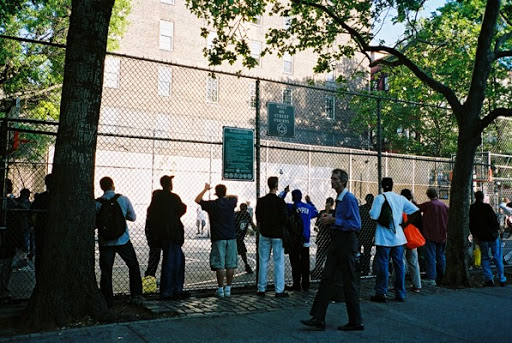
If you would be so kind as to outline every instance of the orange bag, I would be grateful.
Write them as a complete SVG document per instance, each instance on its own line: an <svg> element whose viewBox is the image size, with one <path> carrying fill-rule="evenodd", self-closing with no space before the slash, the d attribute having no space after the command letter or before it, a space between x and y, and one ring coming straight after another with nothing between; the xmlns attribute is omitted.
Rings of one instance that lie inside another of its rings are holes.
<svg viewBox="0 0 512 343"><path fill-rule="evenodd" d="M422 246L426 243L425 239L422 235L417 227L412 224L409 224L408 226L403 229L405 235L407 240L407 245L406 243L407 248L412 249L414 249ZM407 222L407 216L404 212L403 217L403 222Z"/></svg>

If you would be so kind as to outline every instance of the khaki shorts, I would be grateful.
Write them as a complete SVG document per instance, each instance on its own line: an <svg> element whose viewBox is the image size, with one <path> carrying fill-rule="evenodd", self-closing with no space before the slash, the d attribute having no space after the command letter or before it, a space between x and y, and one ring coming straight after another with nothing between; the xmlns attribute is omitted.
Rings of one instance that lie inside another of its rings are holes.
<svg viewBox="0 0 512 343"><path fill-rule="evenodd" d="M236 238L231 240L220 240L212 242L210 256L210 266L213 271L221 269L233 269L237 267L238 263L237 249Z"/></svg>

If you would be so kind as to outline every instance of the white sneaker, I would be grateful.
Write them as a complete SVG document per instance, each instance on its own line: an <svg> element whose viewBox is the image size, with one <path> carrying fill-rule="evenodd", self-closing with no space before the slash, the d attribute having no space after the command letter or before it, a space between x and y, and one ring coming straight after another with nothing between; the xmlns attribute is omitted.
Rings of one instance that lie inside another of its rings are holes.
<svg viewBox="0 0 512 343"><path fill-rule="evenodd" d="M224 290L223 288L218 288L216 291L216 297L220 298L224 298L225 295Z"/></svg>
<svg viewBox="0 0 512 343"><path fill-rule="evenodd" d="M228 288L224 289L224 297L231 297L231 289L226 289Z"/></svg>

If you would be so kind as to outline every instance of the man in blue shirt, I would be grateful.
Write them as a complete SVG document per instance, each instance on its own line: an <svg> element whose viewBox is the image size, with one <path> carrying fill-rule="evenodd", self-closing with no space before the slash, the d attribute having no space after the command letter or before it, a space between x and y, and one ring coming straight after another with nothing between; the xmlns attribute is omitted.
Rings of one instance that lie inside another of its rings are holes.
<svg viewBox="0 0 512 343"><path fill-rule="evenodd" d="M310 281L310 257L309 253L310 241L310 235L311 219L312 219L318 216L318 211L308 196L304 197L307 203L302 202L302 192L297 189L292 191L292 204L287 204L289 216L295 211L299 212L303 225L301 237L298 237L299 241L295 244L296 248L289 250L289 255L292 271L293 282L292 286L287 286L285 290L300 291L302 286L302 290L309 291ZM289 189L287 186L284 191L279 195L283 198L285 197Z"/></svg>
<svg viewBox="0 0 512 343"><path fill-rule="evenodd" d="M322 224L331 227L332 240L327 255L327 259L321 281L310 314L312 318L308 320L301 320L301 324L320 330L325 330L325 315L332 295L335 291L336 281L336 275L339 270L342 274L344 293L348 316L348 323L338 327L338 330L347 331L357 331L364 330L360 308L359 297L356 281L355 266L355 260L359 250L357 235L361 228L361 221L358 204L354 195L347 190L348 173L340 169L334 169L331 176L331 186L337 193L335 212L335 216L325 216L318 219Z"/></svg>
<svg viewBox="0 0 512 343"><path fill-rule="evenodd" d="M106 300L108 307L112 309L113 303L112 274L112 270L116 254L119 254L129 269L129 278L130 292L133 304L142 305L143 300L142 295L142 283L139 264L132 244L130 240L128 227L126 224L126 230L119 238L112 240L106 240L99 236L99 253L100 251L99 262L101 271L100 284L100 288ZM119 205L126 220L134 222L136 217L133 207L129 199L125 196L120 195L117 199ZM113 180L109 177L103 177L100 181L100 186L104 193L101 198L108 200L113 198L116 194ZM99 212L102 205L100 201L96 201L96 212Z"/></svg>

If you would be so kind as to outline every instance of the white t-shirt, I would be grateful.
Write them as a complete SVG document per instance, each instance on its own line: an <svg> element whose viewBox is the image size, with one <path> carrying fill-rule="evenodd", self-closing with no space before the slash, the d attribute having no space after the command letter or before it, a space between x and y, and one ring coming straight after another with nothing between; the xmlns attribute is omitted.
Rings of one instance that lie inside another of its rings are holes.
<svg viewBox="0 0 512 343"><path fill-rule="evenodd" d="M372 205L370 212L370 216L373 220L377 220L379 216L385 199L383 194L384 193L393 213L393 220L396 230L395 234L391 229L384 227L377 223L377 226L375 236L375 245L390 247L398 246L406 244L407 241L400 223L402 223L402 214L405 213L409 215L419 210L415 205L404 197L394 192L385 192L376 197Z"/></svg>

